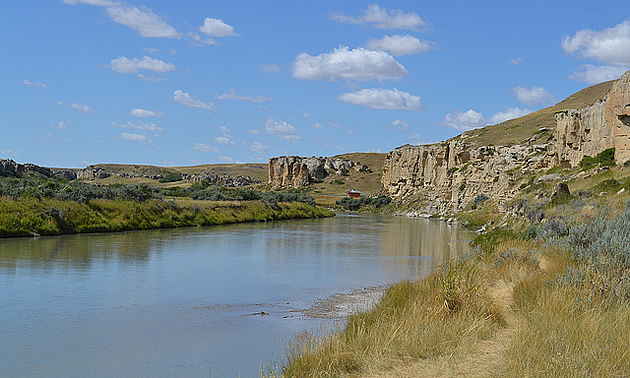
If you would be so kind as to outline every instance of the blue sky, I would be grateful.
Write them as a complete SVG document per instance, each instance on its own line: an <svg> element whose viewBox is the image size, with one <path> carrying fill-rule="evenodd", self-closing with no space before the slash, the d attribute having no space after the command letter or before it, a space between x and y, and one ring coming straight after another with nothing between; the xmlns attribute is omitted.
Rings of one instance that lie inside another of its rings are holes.
<svg viewBox="0 0 630 378"><path fill-rule="evenodd" d="M386 152L404 144L421 144L445 140L465 130L494 123L548 106L591 84L620 77L630 66L630 9L625 1L607 1L597 5L590 1L530 1L526 2L456 1L428 2L406 1L353 2L327 1L262 1L55 0L2 1L0 84L4 91L0 105L0 157L54 167L81 167L97 163L131 163L169 166L229 162L266 162L269 157L284 155L331 156L347 152Z"/></svg>

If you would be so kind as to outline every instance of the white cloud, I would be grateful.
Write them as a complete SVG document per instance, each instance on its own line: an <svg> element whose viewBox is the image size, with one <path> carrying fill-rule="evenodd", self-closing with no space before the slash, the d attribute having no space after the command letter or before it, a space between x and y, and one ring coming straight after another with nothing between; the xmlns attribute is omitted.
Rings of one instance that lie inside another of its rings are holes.
<svg viewBox="0 0 630 378"><path fill-rule="evenodd" d="M113 1L109 0L64 0L64 3L68 4L72 4L72 5L80 3L98 6L113 6L117 4Z"/></svg>
<svg viewBox="0 0 630 378"><path fill-rule="evenodd" d="M142 70L148 70L158 72L168 72L173 71L177 68L173 64L165 62L161 60L145 56L141 59L137 58L130 59L126 57L122 56L121 57L111 60L109 64L109 67L116 72L121 73L136 73Z"/></svg>
<svg viewBox="0 0 630 378"><path fill-rule="evenodd" d="M120 3L117 3L112 6L108 6L106 9L108 16L115 22L128 27L139 32L140 36L145 37L155 37L176 39L181 38L180 33L173 27L167 23L164 19L153 12L152 10L145 6L137 7Z"/></svg>
<svg viewBox="0 0 630 378"><path fill-rule="evenodd" d="M249 146L250 150L256 153L265 153L269 148L269 147L258 142L254 142Z"/></svg>
<svg viewBox="0 0 630 378"><path fill-rule="evenodd" d="M313 56L303 53L297 56L292 66L293 77L297 79L310 80L325 80L334 81L343 79L359 81L367 81L376 80L380 82L399 79L408 74L407 69L392 56L384 51L373 51L363 48L359 48L352 50L345 46L341 46L330 53L325 53L317 56Z"/></svg>
<svg viewBox="0 0 630 378"><path fill-rule="evenodd" d="M573 74L568 77L572 80L589 84L594 84L617 79L623 75L628 69L628 67L612 66L607 65L599 66L588 64L579 67Z"/></svg>
<svg viewBox="0 0 630 378"><path fill-rule="evenodd" d="M521 109L517 107L509 107L504 111L495 113L489 120L486 120L482 114L472 109L465 112L455 110L447 114L445 118L439 123L460 131L465 131L484 126L488 124L497 124L507 120L517 118L532 112L528 109Z"/></svg>
<svg viewBox="0 0 630 378"><path fill-rule="evenodd" d="M313 124L312 127L318 130L323 130L326 128L323 126L318 122L317 122Z"/></svg>
<svg viewBox="0 0 630 378"><path fill-rule="evenodd" d="M257 103L260 103L268 101L272 101L272 99L264 96L260 95L254 98L253 96L249 95L245 96L237 94L235 89L231 89L228 93L217 95L217 98L222 100L225 99L233 100L246 101Z"/></svg>
<svg viewBox="0 0 630 378"><path fill-rule="evenodd" d="M518 57L513 59L512 60L511 58L510 63L514 65L518 65L518 64L522 63L523 59L522 57Z"/></svg>
<svg viewBox="0 0 630 378"><path fill-rule="evenodd" d="M426 52L432 49L432 46L430 42L422 40L422 41L415 37L408 35L399 35L387 36L387 35L380 39L372 39L368 41L366 45L369 50L379 50L386 51L395 56L399 56L415 54Z"/></svg>
<svg viewBox="0 0 630 378"><path fill-rule="evenodd" d="M409 128L409 126L408 122L401 120L396 120L392 122L392 127L397 129L401 131L403 131Z"/></svg>
<svg viewBox="0 0 630 378"><path fill-rule="evenodd" d="M224 162L233 162L234 160L231 156L221 155L218 158L219 161Z"/></svg>
<svg viewBox="0 0 630 378"><path fill-rule="evenodd" d="M294 126L284 121L277 119L273 117L269 117L266 122L264 130L266 134L273 135L288 141L292 143L297 143L302 140L302 137Z"/></svg>
<svg viewBox="0 0 630 378"><path fill-rule="evenodd" d="M381 8L376 4L370 4L367 8L359 17L352 17L339 14L333 14L330 19L341 22L364 25L370 25L376 28L385 29L398 29L415 30L426 25L425 21L420 18L415 12L410 12L406 13L401 10L389 10L385 8Z"/></svg>
<svg viewBox="0 0 630 378"><path fill-rule="evenodd" d="M193 147L194 152L195 151L204 152L219 152L219 149L213 146L207 144L201 143L195 143Z"/></svg>
<svg viewBox="0 0 630 378"><path fill-rule="evenodd" d="M163 116L162 112L157 112L139 108L136 108L131 110L130 114L134 117L141 118L145 118L154 117L159 118L163 117Z"/></svg>
<svg viewBox="0 0 630 378"><path fill-rule="evenodd" d="M57 128L60 130L67 130L67 126L65 121L61 121L57 123Z"/></svg>
<svg viewBox="0 0 630 378"><path fill-rule="evenodd" d="M460 131L464 131L480 127L485 125L485 121L482 114L473 110L474 109L470 109L465 112L458 111L460 110L455 110L447 114L445 118L441 123L447 126Z"/></svg>
<svg viewBox="0 0 630 378"><path fill-rule="evenodd" d="M231 132L231 130L227 127L223 125L221 126L219 126L220 131L224 134L232 133Z"/></svg>
<svg viewBox="0 0 630 378"><path fill-rule="evenodd" d="M214 139L216 143L227 146L234 146L235 144L235 142L231 140L231 138L227 136L223 136L219 137L215 137L212 139Z"/></svg>
<svg viewBox="0 0 630 378"><path fill-rule="evenodd" d="M98 112L92 109L87 105L81 104L74 102L71 106L81 112L88 113L98 113Z"/></svg>
<svg viewBox="0 0 630 378"><path fill-rule="evenodd" d="M265 73L271 73L278 72L280 71L280 67L278 65L272 64L265 64L261 66L260 65L260 70Z"/></svg>
<svg viewBox="0 0 630 378"><path fill-rule="evenodd" d="M216 108L213 103L207 103L201 100L196 99L194 96L180 90L177 90L173 92L173 97L175 101L181 104L191 108L197 108L206 110L210 112L216 111Z"/></svg>
<svg viewBox="0 0 630 378"><path fill-rule="evenodd" d="M46 84L39 82L34 83L26 79L24 79L23 84L27 86L33 86L41 88L46 88L47 86Z"/></svg>
<svg viewBox="0 0 630 378"><path fill-rule="evenodd" d="M152 143L153 142L144 135L136 134L134 134L125 132L121 132L121 139L130 141L143 143L148 144Z"/></svg>
<svg viewBox="0 0 630 378"><path fill-rule="evenodd" d="M630 66L630 20L627 20L611 28L607 28L601 31L595 31L588 29L584 29L577 32L573 37L565 36L562 41L562 47L566 53L574 54L582 58L593 59L607 64L625 66Z"/></svg>
<svg viewBox="0 0 630 378"><path fill-rule="evenodd" d="M216 45L217 41L215 39L211 38L205 38L205 39L200 35L198 33L190 32L189 31L188 36L192 38L194 42L193 44L196 46L203 46Z"/></svg>
<svg viewBox="0 0 630 378"><path fill-rule="evenodd" d="M149 124L142 122L135 123L131 122L128 122L124 124L119 123L115 122L111 122L111 126L124 129L133 129L153 132L154 133L160 134L164 132L164 128L160 127L153 123Z"/></svg>
<svg viewBox="0 0 630 378"><path fill-rule="evenodd" d="M518 118L532 112L528 109L523 109L516 107L508 107L504 112L498 112L491 117L489 121L490 124L497 124L505 121L511 119Z"/></svg>
<svg viewBox="0 0 630 378"><path fill-rule="evenodd" d="M518 101L522 103L533 107L537 104L544 106L549 105L555 102L555 97L545 89L540 87L534 86L530 88L519 87L511 88L512 93L514 94Z"/></svg>
<svg viewBox="0 0 630 378"><path fill-rule="evenodd" d="M396 89L391 90L389 89L373 88L375 89L363 89L355 92L342 94L338 99L347 103L364 106L375 109L408 110L420 110L424 107L418 96L414 96L406 92L403 92Z"/></svg>
<svg viewBox="0 0 630 378"><path fill-rule="evenodd" d="M223 21L224 20L213 18L205 18L204 23L198 30L209 36L213 37L217 37L238 36L238 34L234 32L234 28Z"/></svg>

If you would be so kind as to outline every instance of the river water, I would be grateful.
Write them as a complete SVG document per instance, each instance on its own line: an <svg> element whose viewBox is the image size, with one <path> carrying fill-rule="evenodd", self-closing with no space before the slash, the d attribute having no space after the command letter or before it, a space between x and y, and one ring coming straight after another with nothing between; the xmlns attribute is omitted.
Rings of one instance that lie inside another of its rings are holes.
<svg viewBox="0 0 630 378"><path fill-rule="evenodd" d="M334 295L424 276L445 260L460 253L471 233L442 222L398 217L340 215L334 218L165 230L0 240L0 376L109 376L179 376L248 377L257 376L260 368L281 354L286 341L298 332L321 330L336 321L310 317L308 309L319 300L325 300Z"/></svg>

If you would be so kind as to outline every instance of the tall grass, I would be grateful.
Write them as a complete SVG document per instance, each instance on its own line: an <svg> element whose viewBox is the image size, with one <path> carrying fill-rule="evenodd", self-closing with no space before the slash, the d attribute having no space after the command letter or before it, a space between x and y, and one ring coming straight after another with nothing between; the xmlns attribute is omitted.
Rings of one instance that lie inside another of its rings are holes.
<svg viewBox="0 0 630 378"><path fill-rule="evenodd" d="M371 311L350 317L344 329L315 338L310 335L299 334L287 348L285 364L277 369L267 371L265 376L306 377L319 377L353 375L375 370L385 370L415 359L422 359L459 353L478 341L489 337L505 323L500 309L480 286L477 277L469 267L460 263L452 263L450 269L436 273L423 280L402 282L390 287L378 305ZM455 285L464 285L461 291L454 289ZM453 284L447 288L445 282Z"/></svg>

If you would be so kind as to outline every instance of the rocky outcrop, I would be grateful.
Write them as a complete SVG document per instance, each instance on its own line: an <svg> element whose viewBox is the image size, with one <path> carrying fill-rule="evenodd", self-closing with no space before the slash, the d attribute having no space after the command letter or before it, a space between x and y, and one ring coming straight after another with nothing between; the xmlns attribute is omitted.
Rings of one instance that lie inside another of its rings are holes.
<svg viewBox="0 0 630 378"><path fill-rule="evenodd" d="M80 170L77 174L77 179L85 179L89 180L98 179L102 179L106 178L110 176L110 173L99 167L89 166L84 169Z"/></svg>
<svg viewBox="0 0 630 378"><path fill-rule="evenodd" d="M383 168L382 184L385 191L390 195L397 198L413 196L426 203L426 211L432 213L444 211L451 208L461 209L478 195L483 194L491 198L495 198L501 207L520 191L521 175L553 166L554 152L551 144L506 146L502 147L488 146L472 148L462 141L452 140L438 144L419 146L403 146L389 153L386 158Z"/></svg>
<svg viewBox="0 0 630 378"><path fill-rule="evenodd" d="M351 169L359 171L370 171L369 167L348 159L313 157L282 156L269 159L269 182L278 187L298 187L308 185L315 182L319 182L331 174L347 175Z"/></svg>
<svg viewBox="0 0 630 378"><path fill-rule="evenodd" d="M521 145L472 147L458 138L437 144L420 146L402 146L389 153L384 163L382 182L383 188L390 196L401 198L416 198L418 203L426 203L425 212L434 213L449 210L461 210L477 196L483 194L495 199L501 208L526 185L525 175L554 167L559 165L568 168L578 165L585 156L593 157L606 149L615 148L615 160L618 165L630 160L630 70L612 85L610 91L591 105L578 109L567 109L555 114L556 125L552 139L548 143L535 144L539 140L529 137Z"/></svg>
<svg viewBox="0 0 630 378"><path fill-rule="evenodd" d="M618 165L630 160L630 70L618 80L613 84L609 93L594 104L580 109L571 109L556 113L556 128L554 134L556 140L557 160L558 164L566 168L574 167L586 156L594 156L606 149L615 148L615 160Z"/></svg>

